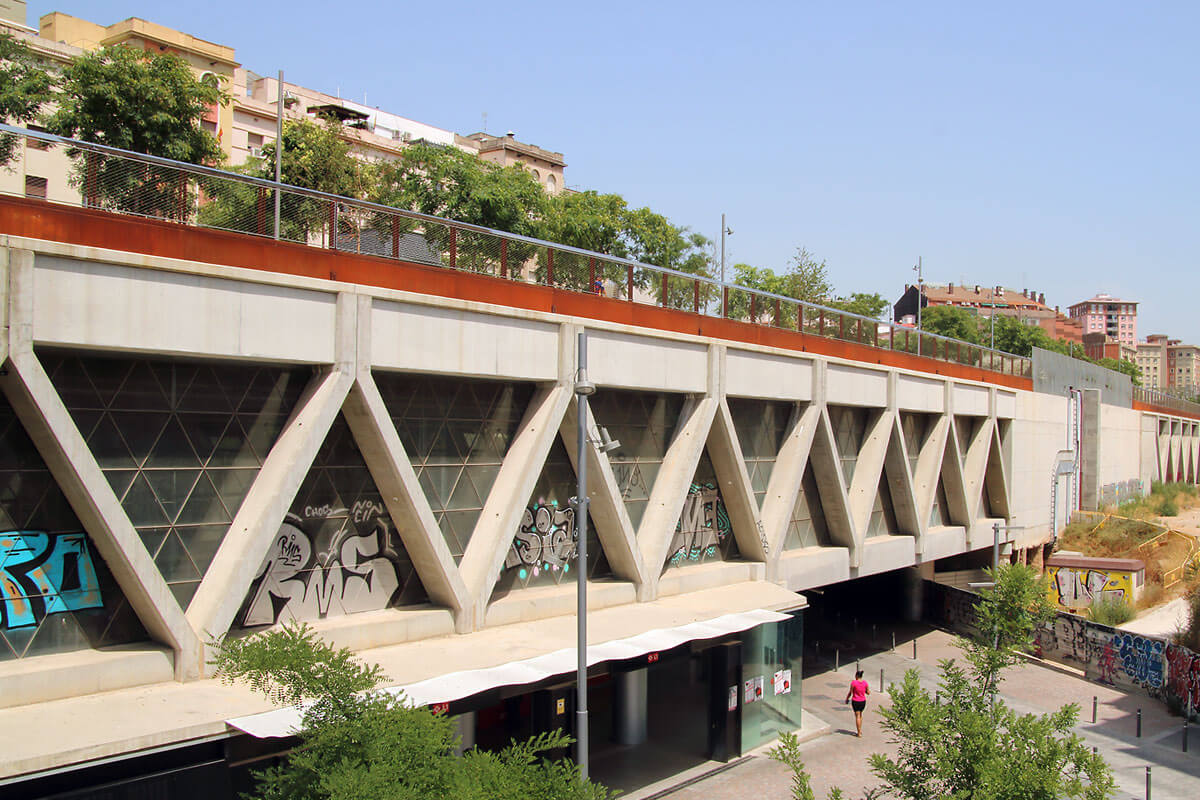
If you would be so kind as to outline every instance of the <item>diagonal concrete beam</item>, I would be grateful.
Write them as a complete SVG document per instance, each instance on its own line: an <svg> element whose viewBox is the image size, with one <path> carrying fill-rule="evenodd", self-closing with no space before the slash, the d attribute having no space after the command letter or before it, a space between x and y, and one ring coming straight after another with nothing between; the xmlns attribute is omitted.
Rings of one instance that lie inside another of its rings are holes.
<svg viewBox="0 0 1200 800"><path fill-rule="evenodd" d="M951 427L949 418L943 414L934 422L933 428L922 445L918 456L913 481L918 504L918 513L927 530L936 496L937 483L942 474L943 461L946 456L947 439L950 434Z"/></svg>
<svg viewBox="0 0 1200 800"><path fill-rule="evenodd" d="M813 472L831 540L840 546L849 548L850 567L855 568L860 566L863 532L856 526L850 510L850 504L832 427L826 408L822 407L810 451L809 461L813 468Z"/></svg>
<svg viewBox="0 0 1200 800"><path fill-rule="evenodd" d="M968 448L963 464L964 487L970 523L984 516L982 506L983 481L987 465L989 451L996 423L990 418L984 418L978 429L974 434Z"/></svg>
<svg viewBox="0 0 1200 800"><path fill-rule="evenodd" d="M972 519L967 498L967 487L963 467L963 455L960 451L959 440L957 433L957 421L952 414L948 413L948 431L941 466L941 476L947 499L947 515L954 524L969 527Z"/></svg>
<svg viewBox="0 0 1200 800"><path fill-rule="evenodd" d="M504 459L475 527L459 567L469 598L475 609L473 614L477 627L483 624L488 604L503 567L505 558L526 507L525 503L532 493L560 426L572 395L571 387L564 384L551 384L537 390Z"/></svg>
<svg viewBox="0 0 1200 800"><path fill-rule="evenodd" d="M459 633L474 630L474 606L406 452L371 371L370 342L372 299L367 296L359 296L356 381L342 409L348 424L404 545L405 549L431 600L452 610Z"/></svg>
<svg viewBox="0 0 1200 800"><path fill-rule="evenodd" d="M151 637L173 648L176 680L198 679L203 671L203 646L136 531L33 350L32 323L34 313L33 286L33 252L7 249L5 313L8 323L8 367L0 372L0 387L63 494L120 587L122 592Z"/></svg>
<svg viewBox="0 0 1200 800"><path fill-rule="evenodd" d="M1010 503L1011 491L1008 478L1008 472L999 433L999 426L995 423L990 441L990 450L987 457L984 479L984 489L992 500L1002 518L1007 520L1012 516Z"/></svg>
<svg viewBox="0 0 1200 800"><path fill-rule="evenodd" d="M793 413L788 432L777 456L764 499L761 514L771 551L776 554L782 551L788 525L800 491L805 470L808 464L810 452L821 414L818 406L810 404L802 410L798 408Z"/></svg>
<svg viewBox="0 0 1200 800"><path fill-rule="evenodd" d="M297 492L344 403L354 381L358 305L355 295L343 293L337 297L336 363L323 368L311 379L240 507L209 568L187 610L187 616L194 629L207 641L223 635L229 630L244 599Z"/></svg>
<svg viewBox="0 0 1200 800"><path fill-rule="evenodd" d="M609 461L597 447L598 435L592 435L586 450L587 458L589 513L602 547L615 576L633 582L640 592L647 581L646 572L634 530ZM573 467L578 475L577 428L578 402L573 395L560 425L560 433ZM586 429L598 432L595 419L589 408Z"/></svg>
<svg viewBox="0 0 1200 800"><path fill-rule="evenodd" d="M723 399L717 402L716 412L707 439L707 450L716 472L722 499L726 507L741 556L746 560L766 562L770 560L771 550L764 526L761 520L740 445L728 406Z"/></svg>
<svg viewBox="0 0 1200 800"><path fill-rule="evenodd" d="M899 415L895 414L892 422L890 439L884 463L884 470L900 532L915 536L918 541L918 549L926 527L918 514L918 503L909 466L908 455L900 422Z"/></svg>
<svg viewBox="0 0 1200 800"><path fill-rule="evenodd" d="M895 426L896 411L888 409L881 412L868 411L877 415L870 423L857 456L854 472L848 492L850 507L856 529L865 535L876 498L892 431Z"/></svg>

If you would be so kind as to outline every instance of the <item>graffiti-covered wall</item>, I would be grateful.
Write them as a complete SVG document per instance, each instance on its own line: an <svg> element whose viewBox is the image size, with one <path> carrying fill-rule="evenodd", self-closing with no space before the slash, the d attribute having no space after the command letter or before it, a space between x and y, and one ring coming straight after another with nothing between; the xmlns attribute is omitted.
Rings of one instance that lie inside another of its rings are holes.
<svg viewBox="0 0 1200 800"><path fill-rule="evenodd" d="M1048 595L1051 602L1068 609L1085 608L1100 600L1119 600L1132 603L1138 594L1137 575L1133 570L1103 569L1080 566L1056 566L1048 564L1046 568L1048 579Z"/></svg>
<svg viewBox="0 0 1200 800"><path fill-rule="evenodd" d="M1178 707L1200 708L1200 654L1155 637L1140 635L1089 621L1077 615L1058 612L1053 622L1037 631L1031 653L1039 658L1072 666L1082 671L1088 679L1127 691L1138 691ZM956 632L971 636L975 631L973 607L978 598L975 594L928 581L926 608L933 620Z"/></svg>

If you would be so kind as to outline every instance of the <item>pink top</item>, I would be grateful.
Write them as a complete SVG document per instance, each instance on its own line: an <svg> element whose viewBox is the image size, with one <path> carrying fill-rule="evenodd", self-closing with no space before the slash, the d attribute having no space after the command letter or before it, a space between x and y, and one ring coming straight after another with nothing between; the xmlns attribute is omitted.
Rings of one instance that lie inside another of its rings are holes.
<svg viewBox="0 0 1200 800"><path fill-rule="evenodd" d="M865 701L868 688L868 683L864 680L852 680L850 685L851 691L851 699L854 701Z"/></svg>

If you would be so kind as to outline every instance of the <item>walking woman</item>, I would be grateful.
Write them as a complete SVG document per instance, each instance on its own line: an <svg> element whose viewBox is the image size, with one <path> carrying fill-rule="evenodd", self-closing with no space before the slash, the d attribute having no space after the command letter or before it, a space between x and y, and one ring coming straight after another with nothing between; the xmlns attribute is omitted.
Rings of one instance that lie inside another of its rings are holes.
<svg viewBox="0 0 1200 800"><path fill-rule="evenodd" d="M862 715L866 705L866 698L870 693L869 683L863 679L863 670L858 670L855 674L855 678L851 683L845 702L851 702L854 713L858 737L862 737Z"/></svg>

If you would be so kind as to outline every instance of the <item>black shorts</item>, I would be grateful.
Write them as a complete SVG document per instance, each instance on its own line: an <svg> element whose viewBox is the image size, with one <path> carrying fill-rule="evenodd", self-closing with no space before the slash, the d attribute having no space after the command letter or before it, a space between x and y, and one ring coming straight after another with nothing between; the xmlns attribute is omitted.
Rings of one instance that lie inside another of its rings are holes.
<svg viewBox="0 0 1200 800"><path fill-rule="evenodd" d="M852 708L855 712L862 712L865 708L866 704L866 700L854 700L851 702Z"/></svg>

